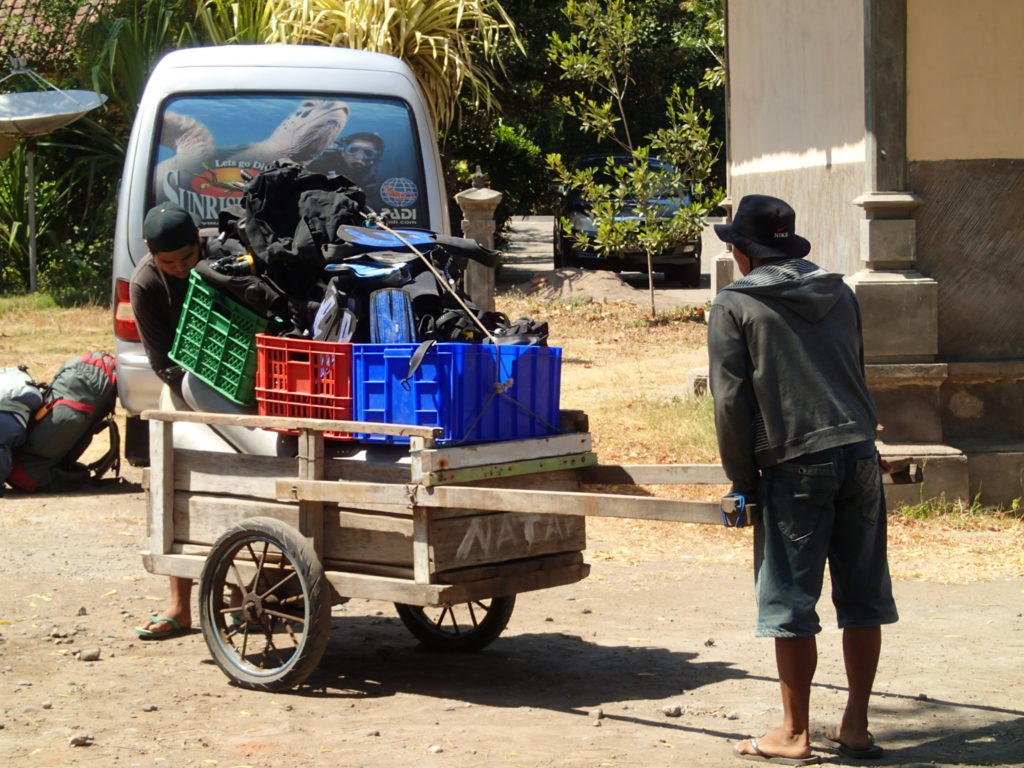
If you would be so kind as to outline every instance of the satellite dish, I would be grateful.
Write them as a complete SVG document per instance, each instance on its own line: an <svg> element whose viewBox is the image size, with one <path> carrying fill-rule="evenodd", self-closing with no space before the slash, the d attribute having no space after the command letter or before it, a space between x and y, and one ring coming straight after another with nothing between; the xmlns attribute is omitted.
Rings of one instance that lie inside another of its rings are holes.
<svg viewBox="0 0 1024 768"><path fill-rule="evenodd" d="M76 90L0 94L0 134L19 138L42 135L55 131L73 122L104 103L107 97L90 91Z"/></svg>
<svg viewBox="0 0 1024 768"><path fill-rule="evenodd" d="M10 58L10 74L0 78L0 84L16 74L23 74L45 90L30 92L0 94L0 138L29 139L26 149L26 168L28 185L29 283L29 292L34 293L36 289L36 246L34 142L30 138L55 131L73 122L104 103L107 97L90 91L76 90L61 90L27 67L25 58Z"/></svg>

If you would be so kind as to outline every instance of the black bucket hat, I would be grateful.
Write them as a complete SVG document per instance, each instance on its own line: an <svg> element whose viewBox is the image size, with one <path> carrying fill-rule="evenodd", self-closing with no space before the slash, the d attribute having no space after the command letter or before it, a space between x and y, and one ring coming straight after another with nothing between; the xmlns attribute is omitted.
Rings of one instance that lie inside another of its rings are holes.
<svg viewBox="0 0 1024 768"><path fill-rule="evenodd" d="M143 224L143 237L150 252L172 252L198 241L199 235L196 223L184 209L172 203L163 203L154 207L146 214Z"/></svg>
<svg viewBox="0 0 1024 768"><path fill-rule="evenodd" d="M795 210L782 199L764 195L752 194L741 199L730 224L715 225L714 229L720 240L734 245L748 257L765 260L778 259L801 258L807 255L811 249L811 242L795 234Z"/></svg>

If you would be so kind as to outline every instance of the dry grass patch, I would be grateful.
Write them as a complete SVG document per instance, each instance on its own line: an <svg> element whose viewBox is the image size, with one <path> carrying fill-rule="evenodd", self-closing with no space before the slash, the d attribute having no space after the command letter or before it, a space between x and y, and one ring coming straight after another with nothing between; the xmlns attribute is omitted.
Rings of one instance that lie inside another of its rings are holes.
<svg viewBox="0 0 1024 768"><path fill-rule="evenodd" d="M74 356L93 351L113 351L113 322L110 308L92 306L63 309L57 307L49 297L43 294L0 299L0 366L27 365L31 375L38 381L48 381L63 363Z"/></svg>
<svg viewBox="0 0 1024 768"><path fill-rule="evenodd" d="M587 411L596 452L603 464L713 463L718 461L710 400L686 400L687 372L707 364L706 331L699 308L664 314L652 322L645 307L620 302L555 301L546 303L527 297L512 295L499 297L499 308L513 318L525 315L550 322L550 344L563 347L563 407ZM890 565L895 578L953 582L1024 576L1024 517L989 509L969 514L954 506L931 505L924 509L896 510L890 514ZM621 566L654 558L677 559L688 568L711 564L746 564L751 562L751 531L672 523L594 518L587 521L589 538L604 542L600 553L589 553L590 557ZM727 489L721 486L670 486L644 489L653 495L700 500L716 500Z"/></svg>

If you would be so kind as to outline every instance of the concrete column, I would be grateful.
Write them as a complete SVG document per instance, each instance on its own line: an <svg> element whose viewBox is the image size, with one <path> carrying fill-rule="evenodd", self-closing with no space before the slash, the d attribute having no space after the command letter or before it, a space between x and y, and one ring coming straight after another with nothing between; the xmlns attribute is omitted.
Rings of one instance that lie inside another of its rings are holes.
<svg viewBox="0 0 1024 768"><path fill-rule="evenodd" d="M716 296L722 289L734 280L736 276L734 260L728 245L718 240L716 236L714 241L719 247L710 265L710 288L712 297ZM733 203L731 197L726 197L720 205L726 212L725 222L731 221Z"/></svg>
<svg viewBox="0 0 1024 768"><path fill-rule="evenodd" d="M485 186L481 170L479 165L473 177L473 187L458 193L454 196L463 213L462 227L463 235L490 249L495 248L495 233L496 227L494 213L503 196L500 192L491 189ZM495 270L471 260L467 265L464 277L464 288L478 308L483 311L494 311Z"/></svg>
<svg viewBox="0 0 1024 768"><path fill-rule="evenodd" d="M853 201L865 210L865 218L861 223L861 257L863 268L846 279L857 296L862 310L866 361L874 363L924 363L934 361L938 352L938 283L916 271L916 223L911 215L920 201L916 195L904 192L871 192Z"/></svg>
<svg viewBox="0 0 1024 768"><path fill-rule="evenodd" d="M949 498L964 497L968 491L967 460L960 450L944 445L942 389L949 373L946 366L935 362L938 354L938 282L917 271L915 211L922 200L906 187L906 0L864 0L865 192L852 201L864 210L860 231L861 269L845 279L857 296L861 308L868 381L878 409L882 455L913 455L926 465L926 486L887 487L887 498L911 503L944 494Z"/></svg>
<svg viewBox="0 0 1024 768"><path fill-rule="evenodd" d="M916 270L916 224L913 213L921 201L918 196L906 190L906 34L907 16L905 0L864 0L866 158L865 193L852 201L863 208L865 217L861 224L860 249L863 268L846 279L857 296L862 308L866 360L877 363L924 363L934 361L938 351L938 287L936 282Z"/></svg>

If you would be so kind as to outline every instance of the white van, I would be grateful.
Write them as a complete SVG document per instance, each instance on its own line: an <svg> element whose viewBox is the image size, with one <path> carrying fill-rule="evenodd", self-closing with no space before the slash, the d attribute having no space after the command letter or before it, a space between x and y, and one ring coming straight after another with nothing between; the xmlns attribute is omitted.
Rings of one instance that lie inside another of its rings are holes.
<svg viewBox="0 0 1024 768"><path fill-rule="evenodd" d="M239 182L256 175L278 159L291 159L319 172L348 175L367 192L368 204L399 225L448 233L447 201L436 138L426 103L411 71L400 59L381 54L321 46L241 45L177 50L164 56L150 76L133 126L120 187L113 259L113 308L119 396L128 418L124 452L129 462L142 463L148 455L148 430L137 414L157 406L162 383L151 370L140 340L129 301L129 282L136 264L146 255L141 229L144 215L155 204L169 200L187 209L202 227L216 227L218 211L240 198Z"/></svg>

